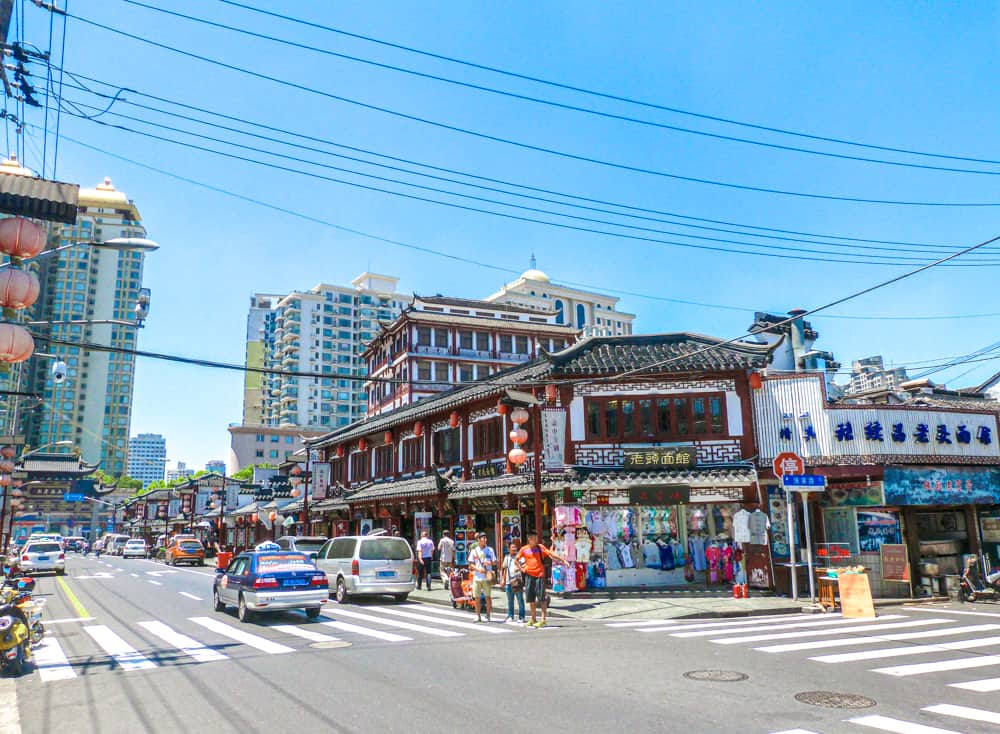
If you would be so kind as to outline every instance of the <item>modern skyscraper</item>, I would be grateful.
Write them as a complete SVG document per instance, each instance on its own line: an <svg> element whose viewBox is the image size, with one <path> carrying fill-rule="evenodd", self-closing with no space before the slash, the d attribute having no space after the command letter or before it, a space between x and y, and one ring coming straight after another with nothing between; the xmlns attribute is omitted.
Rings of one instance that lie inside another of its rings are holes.
<svg viewBox="0 0 1000 734"><path fill-rule="evenodd" d="M211 460L206 463L205 468L206 472L215 473L225 476L227 467L226 462L222 460Z"/></svg>
<svg viewBox="0 0 1000 734"><path fill-rule="evenodd" d="M169 482L190 477L194 474L195 470L191 468L187 467L186 463L182 461L178 461L175 468L166 471L166 481Z"/></svg>
<svg viewBox="0 0 1000 734"><path fill-rule="evenodd" d="M165 480L166 454L166 440L162 435L146 433L131 437L129 441L128 464L128 475L133 478L142 480L144 488L154 481L161 481Z"/></svg>
<svg viewBox="0 0 1000 734"><path fill-rule="evenodd" d="M501 290L489 296L484 300L496 303L504 303L544 312L556 311L556 324L571 325L580 331L582 336L611 336L628 335L632 333L632 325L635 315L617 310L618 298L558 284L552 282L547 274L537 269L534 255L532 255L529 269L513 282L504 285Z"/></svg>
<svg viewBox="0 0 1000 734"><path fill-rule="evenodd" d="M82 245L33 261L39 275L41 296L28 314L39 348L53 358L35 357L25 364L20 389L41 395L41 405L23 412L15 431L24 431L28 445L37 446L70 439L81 451L84 460L115 476L126 473L135 361L130 353L87 350L86 344L108 345L123 350L135 349L138 332L135 309L141 290L148 297L148 290L141 288L145 253L158 248L153 242L139 248L134 244L127 249L96 248ZM76 225L51 224L49 249L79 242L102 242L122 238L143 239L147 236L137 206L107 178L96 187L79 191L79 210ZM65 381L55 382L49 370L55 358L67 364Z"/></svg>
<svg viewBox="0 0 1000 734"><path fill-rule="evenodd" d="M368 343L378 335L381 323L391 322L413 298L395 291L399 278L365 272L354 279L351 286L320 284L307 291L296 291L283 296L260 294L252 296L248 318L247 365L308 374L316 377L269 375L262 378L247 372L244 395L244 427L257 426L319 428L344 426L364 417L367 407L367 397L363 382L368 366L361 357Z"/></svg>

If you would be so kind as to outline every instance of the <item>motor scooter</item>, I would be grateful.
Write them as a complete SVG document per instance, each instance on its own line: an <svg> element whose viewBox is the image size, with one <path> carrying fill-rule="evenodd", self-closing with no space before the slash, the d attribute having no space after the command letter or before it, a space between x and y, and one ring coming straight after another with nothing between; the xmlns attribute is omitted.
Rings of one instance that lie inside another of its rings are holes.
<svg viewBox="0 0 1000 734"><path fill-rule="evenodd" d="M33 658L31 647L30 632L23 613L18 609L10 605L2 605L0 609L0 673L19 676L31 665Z"/></svg>

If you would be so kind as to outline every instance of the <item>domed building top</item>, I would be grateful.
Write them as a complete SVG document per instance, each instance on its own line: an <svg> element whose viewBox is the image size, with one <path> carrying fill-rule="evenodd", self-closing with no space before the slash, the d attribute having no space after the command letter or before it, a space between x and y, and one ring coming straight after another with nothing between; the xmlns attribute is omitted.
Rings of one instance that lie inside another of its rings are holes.
<svg viewBox="0 0 1000 734"><path fill-rule="evenodd" d="M546 283L550 282L549 276L545 273L535 268L533 268L524 272L520 277L526 280L538 281Z"/></svg>
<svg viewBox="0 0 1000 734"><path fill-rule="evenodd" d="M12 174L13 175L36 176L33 172L20 164L15 153L10 153L10 157L0 162L0 173Z"/></svg>
<svg viewBox="0 0 1000 734"><path fill-rule="evenodd" d="M93 188L82 188L79 193L79 206L123 210L129 210L132 214L131 218L138 221L140 218L134 204L130 202L126 194L116 189L109 177L105 177L102 183Z"/></svg>

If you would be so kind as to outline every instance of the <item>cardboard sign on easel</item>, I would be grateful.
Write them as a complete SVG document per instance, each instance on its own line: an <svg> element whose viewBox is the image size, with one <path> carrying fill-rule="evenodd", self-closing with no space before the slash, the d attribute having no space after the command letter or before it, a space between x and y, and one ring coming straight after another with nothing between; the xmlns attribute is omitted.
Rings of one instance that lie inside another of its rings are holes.
<svg viewBox="0 0 1000 734"><path fill-rule="evenodd" d="M843 618L876 618L868 575L863 573L856 574L840 574L838 578L839 592Z"/></svg>

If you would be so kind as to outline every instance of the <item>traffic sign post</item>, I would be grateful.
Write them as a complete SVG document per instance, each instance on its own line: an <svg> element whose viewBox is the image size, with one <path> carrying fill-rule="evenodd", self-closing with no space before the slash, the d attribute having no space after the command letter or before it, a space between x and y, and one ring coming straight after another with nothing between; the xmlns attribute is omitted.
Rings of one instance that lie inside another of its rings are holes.
<svg viewBox="0 0 1000 734"><path fill-rule="evenodd" d="M789 536L790 560L790 584L792 598L797 601L798 595L797 568L798 564L795 543L794 514L793 496L789 487L784 482L784 476L805 475L805 463L803 458L794 452L783 452L774 457L772 465L775 476L782 478L782 483L785 488L788 532Z"/></svg>
<svg viewBox="0 0 1000 734"><path fill-rule="evenodd" d="M775 475L781 477L785 475L800 475L805 473L805 467L804 458L793 452L781 452L773 460L772 465Z"/></svg>
<svg viewBox="0 0 1000 734"><path fill-rule="evenodd" d="M809 502L806 493L824 491L826 487L826 477L822 475L785 473L781 475L782 483L785 489L789 510L789 517L792 517L792 499L793 493L802 493L803 515L804 530L806 542L807 564L810 594L810 599L815 599L815 580L811 542L811 519L809 513ZM792 584L793 594L797 599L797 591L796 564L793 556L792 575ZM794 533L790 522L790 539L793 544Z"/></svg>
<svg viewBox="0 0 1000 734"><path fill-rule="evenodd" d="M803 474L799 475L792 475L786 474L782 476L782 484L787 490L804 492L815 491L822 491L827 487L826 477L822 475Z"/></svg>
<svg viewBox="0 0 1000 734"><path fill-rule="evenodd" d="M63 501L68 502L82 502L85 498L83 494L75 493L65 493L63 497Z"/></svg>

